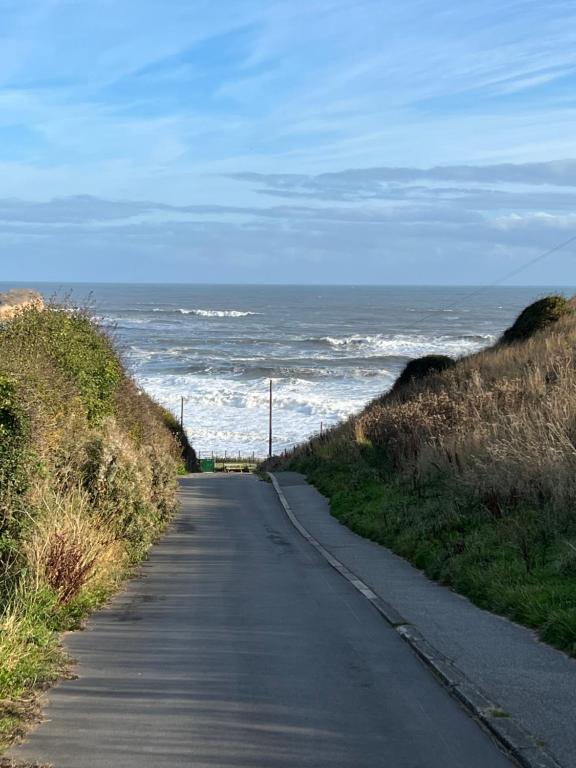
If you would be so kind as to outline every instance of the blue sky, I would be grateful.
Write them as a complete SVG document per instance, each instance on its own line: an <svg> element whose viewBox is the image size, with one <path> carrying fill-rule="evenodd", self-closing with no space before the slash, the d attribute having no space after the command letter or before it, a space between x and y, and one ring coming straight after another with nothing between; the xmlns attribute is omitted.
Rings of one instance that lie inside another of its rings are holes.
<svg viewBox="0 0 576 768"><path fill-rule="evenodd" d="M354 0L0 0L0 259L6 280L196 280L204 282L487 283L576 232L576 3L572 1ZM575 284L576 254L569 249L525 272L517 282Z"/></svg>

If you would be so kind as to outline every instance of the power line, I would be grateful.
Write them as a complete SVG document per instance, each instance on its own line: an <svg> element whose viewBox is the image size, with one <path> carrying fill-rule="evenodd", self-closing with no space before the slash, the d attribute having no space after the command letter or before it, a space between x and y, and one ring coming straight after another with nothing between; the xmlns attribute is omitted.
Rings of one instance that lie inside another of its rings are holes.
<svg viewBox="0 0 576 768"><path fill-rule="evenodd" d="M543 260L553 254L576 242L576 234L566 240L552 247L541 253L492 282L479 287L473 291L466 294L455 301L437 310L431 311L415 319L417 322L434 316L439 312L448 310L456 307L462 302L475 297L488 289L499 285L509 279L521 273L535 264Z"/></svg>

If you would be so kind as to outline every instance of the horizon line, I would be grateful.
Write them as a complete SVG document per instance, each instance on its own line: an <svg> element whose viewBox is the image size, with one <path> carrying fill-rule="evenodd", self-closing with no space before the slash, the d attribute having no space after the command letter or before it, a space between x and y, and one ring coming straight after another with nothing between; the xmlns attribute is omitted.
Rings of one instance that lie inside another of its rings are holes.
<svg viewBox="0 0 576 768"><path fill-rule="evenodd" d="M232 283L199 281L195 282L171 281L133 281L123 280L119 281L83 280L41 280L30 279L26 280L0 280L0 285L34 285L69 286L75 285L110 286L119 285L136 286L194 286L217 287L264 287L285 288L308 287L337 288L469 288L571 288L576 289L576 283L557 283L519 284L515 283L496 285L481 283L320 283L316 282L306 283L268 283L264 282L254 283L242 282Z"/></svg>

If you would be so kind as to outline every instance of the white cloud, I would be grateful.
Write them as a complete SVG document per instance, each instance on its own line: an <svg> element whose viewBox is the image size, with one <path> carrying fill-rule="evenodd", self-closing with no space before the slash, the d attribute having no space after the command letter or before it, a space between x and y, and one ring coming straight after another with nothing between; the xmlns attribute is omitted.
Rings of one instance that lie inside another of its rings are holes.
<svg viewBox="0 0 576 768"><path fill-rule="evenodd" d="M576 226L576 212L548 210L484 210L456 206L442 199L434 203L432 197L424 204L396 199L370 205L330 204L283 205L266 207L205 205L173 206L151 201L118 201L89 197L74 197L33 204L16 200L0 200L0 239L3 245L0 258L5 279L21 279L23 266L37 270L48 279L111 279L129 279L138 264L137 279L164 280L179 269L202 280L257 281L264 279L283 282L308 281L358 282L364 275L367 282L483 282L501 275L504 262L515 269L566 236ZM568 251L556 255L546 270L533 268L528 275L532 282L573 283L574 255Z"/></svg>
<svg viewBox="0 0 576 768"><path fill-rule="evenodd" d="M425 0L389 3L378 0L235 0L223 5L212 1L98 0L71 3L64 0L0 1L0 223L8 260L17 252L63 265L83 253L83 268L93 270L89 256L101 248L115 254L110 269L129 269L140 249L150 274L161 275L165 264L209 264L215 255L233 271L239 258L246 264L270 264L271 275L284 273L284 262L313 277L319 264L333 264L337 280L351 272L346 258L358 251L376 275L404 274L395 257L422 264L423 277L432 253L443 253L445 275L458 274L458 258L478 258L488 272L490 252L521 258L573 224L576 175L576 152L574 90L576 59L572 36L576 10L572 3L538 4L529 0L469 2Z"/></svg>

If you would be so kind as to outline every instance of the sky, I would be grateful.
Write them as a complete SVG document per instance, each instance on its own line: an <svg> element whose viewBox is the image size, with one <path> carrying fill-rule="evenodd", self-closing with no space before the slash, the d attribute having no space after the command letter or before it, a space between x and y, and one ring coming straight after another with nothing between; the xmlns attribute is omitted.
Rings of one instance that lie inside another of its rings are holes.
<svg viewBox="0 0 576 768"><path fill-rule="evenodd" d="M529 263L539 254L576 234L576 0L123 0L0 0L0 273L3 280L270 283L487 284ZM511 282L538 285L576 284L576 244L524 269Z"/></svg>

